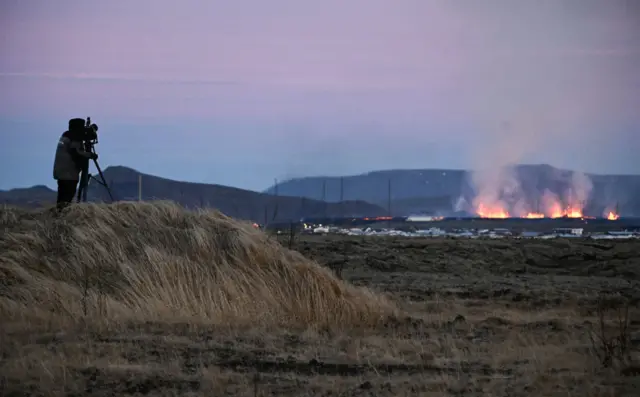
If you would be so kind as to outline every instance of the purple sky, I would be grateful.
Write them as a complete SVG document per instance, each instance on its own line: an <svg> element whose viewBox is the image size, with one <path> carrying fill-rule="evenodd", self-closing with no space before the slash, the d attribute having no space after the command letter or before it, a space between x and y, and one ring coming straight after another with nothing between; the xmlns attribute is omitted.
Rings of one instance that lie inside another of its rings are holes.
<svg viewBox="0 0 640 397"><path fill-rule="evenodd" d="M37 184L52 185L51 170L56 142L69 118L90 116L101 126L100 165L127 165L142 171L176 179L224 184L263 190L276 178L323 174L349 174L389 168L478 168L514 162L543 163L593 172L640 173L640 6L637 1L555 0L452 1L446 0L271 0L197 1L139 0L133 1L1 0L0 129L4 141L0 149L0 189Z"/></svg>

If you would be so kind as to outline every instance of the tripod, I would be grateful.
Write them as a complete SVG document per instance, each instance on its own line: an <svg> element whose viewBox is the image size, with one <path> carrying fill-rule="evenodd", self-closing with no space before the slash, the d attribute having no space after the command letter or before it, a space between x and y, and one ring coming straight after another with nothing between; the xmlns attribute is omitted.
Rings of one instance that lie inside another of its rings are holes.
<svg viewBox="0 0 640 397"><path fill-rule="evenodd" d="M100 179L99 181L95 176L89 174L89 160L87 159L81 173L81 177L77 194L77 202L86 202L87 198L87 190L90 180L93 180L97 183L103 186L106 190L108 194L112 203L114 200L111 191L105 179L101 169L96 159L93 159L94 164L98 172ZM85 141L85 151L95 154L94 142L90 141Z"/></svg>

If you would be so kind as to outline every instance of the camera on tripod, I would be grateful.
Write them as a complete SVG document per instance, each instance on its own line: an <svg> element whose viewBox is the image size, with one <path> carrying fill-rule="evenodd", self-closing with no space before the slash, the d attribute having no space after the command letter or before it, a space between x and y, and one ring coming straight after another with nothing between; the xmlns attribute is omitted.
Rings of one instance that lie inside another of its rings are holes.
<svg viewBox="0 0 640 397"><path fill-rule="evenodd" d="M84 139L85 143L90 143L92 146L98 143L98 137L97 133L99 128L97 124L93 123L91 123L91 118L87 117L84 130Z"/></svg>
<svg viewBox="0 0 640 397"><path fill-rule="evenodd" d="M85 164L82 168L79 187L77 194L77 202L87 201L87 190L90 180L92 180L103 186L107 192L112 202L114 200L110 189L105 179L101 169L97 161L97 155L95 151L95 146L98 142L98 125L94 123L91 123L91 118L87 117L84 127L83 144L86 152L94 154L93 162L99 174L99 179L89 173L89 160L87 159Z"/></svg>

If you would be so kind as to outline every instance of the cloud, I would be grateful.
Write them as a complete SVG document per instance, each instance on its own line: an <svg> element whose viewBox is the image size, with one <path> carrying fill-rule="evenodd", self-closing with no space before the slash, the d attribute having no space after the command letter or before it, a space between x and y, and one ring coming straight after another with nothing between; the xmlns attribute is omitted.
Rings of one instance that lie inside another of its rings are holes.
<svg viewBox="0 0 640 397"><path fill-rule="evenodd" d="M0 72L0 77L9 78L26 78L45 79L68 80L79 80L107 82L111 81L124 82L142 82L166 84L194 84L217 85L241 85L242 83L234 81L227 81L208 79L190 79L171 77L162 77L139 75L108 74L92 73L65 73L43 72Z"/></svg>
<svg viewBox="0 0 640 397"><path fill-rule="evenodd" d="M614 48L583 48L565 49L559 52L571 55L591 56L602 57L620 57L635 56L640 55L640 47Z"/></svg>

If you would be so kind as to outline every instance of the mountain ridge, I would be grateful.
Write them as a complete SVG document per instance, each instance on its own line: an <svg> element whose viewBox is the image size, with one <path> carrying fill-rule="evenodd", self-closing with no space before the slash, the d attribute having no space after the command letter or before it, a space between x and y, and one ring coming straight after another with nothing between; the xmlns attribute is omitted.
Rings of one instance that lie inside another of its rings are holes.
<svg viewBox="0 0 640 397"><path fill-rule="evenodd" d="M394 215L413 213L435 213L447 216L459 212L456 207L461 198L468 203L482 190L474 180L474 176L482 176L482 172L454 169L402 169L373 171L356 175L326 177L320 176L289 179L278 183L277 190L282 195L315 199L324 199L330 203L341 199L361 200L385 207L391 205ZM640 215L640 175L628 174L607 174L583 173L572 170L554 167L548 164L520 164L508 169L507 184L516 184L520 194L529 198L532 204L538 202L545 190L562 197L570 187L572 179L575 175L586 175L592 186L585 208L589 212L600 215L605 208L616 206L630 215ZM273 185L262 192L272 193L277 189ZM389 190L391 190L391 203L389 203Z"/></svg>
<svg viewBox="0 0 640 397"><path fill-rule="evenodd" d="M221 185L178 181L140 172L126 166L109 166L102 172L110 188L115 200L138 200L138 180L142 175L142 200L172 200L186 207L197 208L215 208L230 216L255 221L260 223L292 221L307 217L330 216L379 216L386 215L386 210L379 206L357 200L351 200L340 203L325 203L317 200L291 197L280 197L260 192ZM56 191L42 185L37 185L29 188L17 188L6 191L0 191L0 203L19 206L37 207L54 203L56 199ZM88 201L110 201L107 192L102 186L93 184L88 191Z"/></svg>
<svg viewBox="0 0 640 397"><path fill-rule="evenodd" d="M278 183L277 188L273 186L261 192L223 185L180 181L144 173L125 166L111 166L104 170L105 177L117 200L138 200L138 179L141 174L143 200L158 199L172 200L188 207L214 207L231 216L262 222L271 218L281 221L320 216L377 216L386 215L403 216L420 213L448 216L471 215L473 211L458 208L461 201L469 203L477 193L477 186L473 186L472 171L440 168L430 169L403 169L379 170L355 175L326 177L322 176L294 178ZM608 208L617 207L623 216L640 216L640 175L588 173L588 177L593 188L584 207L586 212L598 217ZM567 190L575 171L557 168L547 164L524 164L513 167L512 177L518 181L518 187L523 195L533 198L532 202L537 203L541 192L547 190L560 196ZM18 188L0 192L0 203L34 206L55 201L55 191L40 184L29 188ZM89 189L89 199L93 201L108 201L108 197L101 185ZM389 181L391 181L391 200L389 203Z"/></svg>

